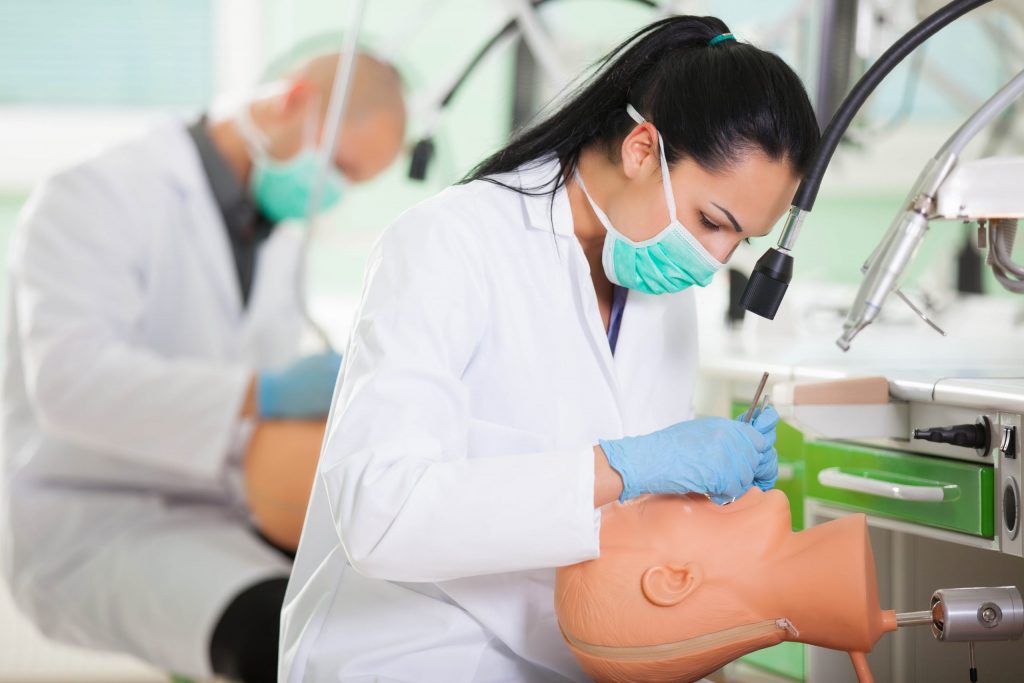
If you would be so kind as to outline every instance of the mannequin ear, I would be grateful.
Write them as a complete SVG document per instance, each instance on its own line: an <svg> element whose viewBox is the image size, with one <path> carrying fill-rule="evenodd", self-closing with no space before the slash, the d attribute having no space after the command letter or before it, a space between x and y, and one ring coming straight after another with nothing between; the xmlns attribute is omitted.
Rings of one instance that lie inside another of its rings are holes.
<svg viewBox="0 0 1024 683"><path fill-rule="evenodd" d="M642 590L647 600L656 605L665 607L674 606L683 600L700 585L702 578L702 570L699 565L692 563L687 563L681 567L654 566L647 569L643 575L641 581Z"/></svg>

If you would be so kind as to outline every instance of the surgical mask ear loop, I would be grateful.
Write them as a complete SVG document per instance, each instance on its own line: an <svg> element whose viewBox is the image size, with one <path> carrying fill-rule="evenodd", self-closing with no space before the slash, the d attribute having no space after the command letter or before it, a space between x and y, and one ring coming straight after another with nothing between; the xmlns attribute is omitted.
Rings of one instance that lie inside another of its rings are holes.
<svg viewBox="0 0 1024 683"><path fill-rule="evenodd" d="M307 229L303 231L301 253L295 272L295 280L294 285L301 314L316 335L321 339L328 350L335 350L326 331L311 314L306 290L307 280L307 258L313 230L315 226L315 218L307 216ZM255 165L256 161L268 161L270 141L266 134L256 126L251 114L252 103L247 103L237 112L234 120L237 129L247 147ZM316 124L307 122L304 134L306 144L313 143L315 148L315 134ZM315 121L315 117L311 115L310 120ZM313 109L314 114L319 107Z"/></svg>
<svg viewBox="0 0 1024 683"><path fill-rule="evenodd" d="M242 106L236 114L234 121L236 128L253 158L266 159L269 155L270 140L266 135L254 122L251 112L252 102Z"/></svg>
<svg viewBox="0 0 1024 683"><path fill-rule="evenodd" d="M662 176L663 191L665 195L666 204L669 212L669 223L678 222L677 209L672 190L669 172L663 139L660 131L657 131L659 150L659 160ZM632 104L626 104L626 110L629 116L639 125L649 122L635 109Z"/></svg>
<svg viewBox="0 0 1024 683"><path fill-rule="evenodd" d="M672 188L663 139L661 134L658 130L659 162L661 170L663 190L669 214L669 224L678 224L680 233L691 245L699 257L705 261L707 265L717 271L725 265L709 253L704 245L681 223L678 217L676 205ZM630 104L626 104L626 110L629 116L639 125L649 122Z"/></svg>

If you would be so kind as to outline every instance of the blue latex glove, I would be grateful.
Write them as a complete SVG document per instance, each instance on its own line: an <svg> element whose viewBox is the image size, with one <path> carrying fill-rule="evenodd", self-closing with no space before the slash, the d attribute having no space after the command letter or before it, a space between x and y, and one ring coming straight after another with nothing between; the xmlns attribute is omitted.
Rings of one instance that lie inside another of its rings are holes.
<svg viewBox="0 0 1024 683"><path fill-rule="evenodd" d="M650 434L599 442L611 467L621 475L624 485L620 501L624 501L646 493L706 493L717 503L727 503L740 496L754 484L765 491L774 485L778 473L777 454L774 448L778 415L770 405L765 411L756 413L751 423L717 417L702 418L680 423Z"/></svg>
<svg viewBox="0 0 1024 683"><path fill-rule="evenodd" d="M300 358L281 370L261 373L257 381L257 397L260 416L267 418L310 418L326 416L329 410L342 359L338 353L330 351Z"/></svg>

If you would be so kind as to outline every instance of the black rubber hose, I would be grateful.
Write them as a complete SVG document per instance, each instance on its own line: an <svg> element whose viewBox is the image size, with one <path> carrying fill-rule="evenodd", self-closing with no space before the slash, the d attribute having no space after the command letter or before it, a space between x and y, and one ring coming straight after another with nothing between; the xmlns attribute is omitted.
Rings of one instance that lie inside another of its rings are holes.
<svg viewBox="0 0 1024 683"><path fill-rule="evenodd" d="M931 36L961 16L992 0L953 0L929 16L909 31L880 56L857 82L842 102L826 128L818 148L794 198L793 205L805 211L812 209L825 172L842 136L866 100L884 78L905 58Z"/></svg>
<svg viewBox="0 0 1024 683"><path fill-rule="evenodd" d="M458 78L445 94L440 103L440 108L444 109L450 104L459 90L484 58L490 53L501 40L513 32L518 22L514 19L507 23L484 44L467 64ZM414 145L409 172L409 178L421 181L425 179L435 150L432 134L428 134ZM652 8L659 8L658 3L654 0L632 0L639 4ZM552 0L532 0L531 5L536 8Z"/></svg>
<svg viewBox="0 0 1024 683"><path fill-rule="evenodd" d="M506 24L486 43L480 49L466 66L458 79L452 86L441 101L441 106L446 107L469 76L483 59L495 46L499 41L511 33L517 25L517 21L513 19ZM633 0L633 1L651 8L656 8L660 5L653 0ZM533 0L531 4L535 9L552 0Z"/></svg>

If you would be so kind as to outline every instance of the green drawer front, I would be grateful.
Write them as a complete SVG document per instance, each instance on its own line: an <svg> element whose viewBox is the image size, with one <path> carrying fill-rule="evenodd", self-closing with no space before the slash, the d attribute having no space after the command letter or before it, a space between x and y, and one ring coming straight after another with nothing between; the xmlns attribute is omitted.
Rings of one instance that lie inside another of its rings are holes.
<svg viewBox="0 0 1024 683"><path fill-rule="evenodd" d="M800 682L804 681L805 675L804 661L805 644L794 642L783 642L778 645L751 653L742 658L743 662L778 675Z"/></svg>
<svg viewBox="0 0 1024 683"><path fill-rule="evenodd" d="M914 523L989 537L994 533L993 467L950 460L825 441L807 441L804 448L806 467L806 492L809 497L832 502L867 513L899 519ZM819 473L827 469L849 480L851 476L863 480L898 484L902 486L940 487L943 500L931 501L903 500L821 484L818 479Z"/></svg>
<svg viewBox="0 0 1024 683"><path fill-rule="evenodd" d="M780 475L775 487L786 494L790 502L792 521L794 532L803 529L804 515L804 467L803 456L804 438L803 433L781 420L776 431L777 436L776 449L779 455ZM748 405L735 402L732 406L732 416L736 417L746 412Z"/></svg>

